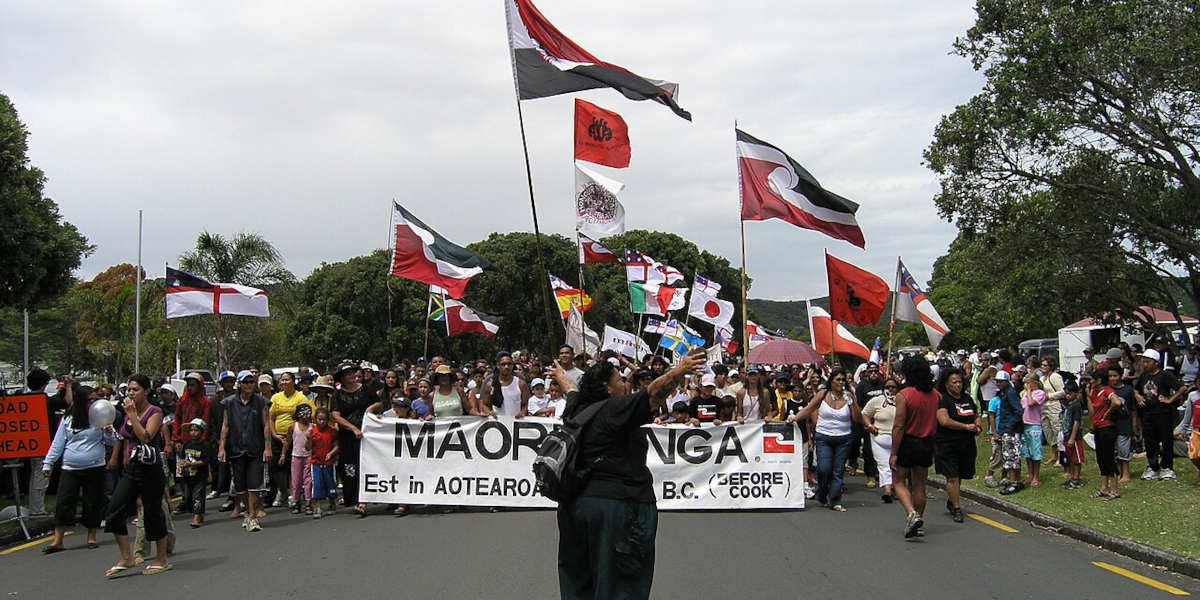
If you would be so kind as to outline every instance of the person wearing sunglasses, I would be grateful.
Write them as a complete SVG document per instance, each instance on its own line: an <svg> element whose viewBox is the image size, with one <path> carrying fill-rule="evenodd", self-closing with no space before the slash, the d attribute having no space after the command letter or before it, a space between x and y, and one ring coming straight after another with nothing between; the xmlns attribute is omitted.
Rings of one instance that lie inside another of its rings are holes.
<svg viewBox="0 0 1200 600"><path fill-rule="evenodd" d="M878 468L879 484L882 489L881 501L890 504L893 500L893 487L892 472L888 464L892 443L892 431L895 415L895 396L900 386L895 378L888 377L883 382L883 393L870 399L862 410L862 423L865 430L870 433L871 450Z"/></svg>
<svg viewBox="0 0 1200 600"><path fill-rule="evenodd" d="M815 418L814 435L818 480L816 499L836 512L845 512L845 506L841 503L844 476L852 438L852 422L861 420L861 413L852 393L847 386L848 377L845 370L839 368L832 371L826 387L817 393L813 401L797 413L796 420Z"/></svg>

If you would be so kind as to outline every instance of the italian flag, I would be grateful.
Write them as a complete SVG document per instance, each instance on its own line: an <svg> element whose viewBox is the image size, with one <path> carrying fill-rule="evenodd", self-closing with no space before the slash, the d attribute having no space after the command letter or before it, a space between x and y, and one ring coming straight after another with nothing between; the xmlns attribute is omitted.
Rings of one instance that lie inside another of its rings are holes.
<svg viewBox="0 0 1200 600"><path fill-rule="evenodd" d="M668 311L683 308L686 301L686 289L667 286L654 283L629 282L628 286L632 312L636 314L649 314L661 316L665 316Z"/></svg>

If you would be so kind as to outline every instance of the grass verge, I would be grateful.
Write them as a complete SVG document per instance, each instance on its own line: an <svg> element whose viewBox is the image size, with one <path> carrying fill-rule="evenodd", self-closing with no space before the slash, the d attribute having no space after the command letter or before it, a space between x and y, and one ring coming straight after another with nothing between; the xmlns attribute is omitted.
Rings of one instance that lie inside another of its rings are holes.
<svg viewBox="0 0 1200 600"><path fill-rule="evenodd" d="M1047 465L1041 467L1041 486L1037 488L1028 487L1015 494L1000 497L999 490L986 487L983 482L991 452L990 441L982 435L978 438L977 477L962 484L966 487L1001 498L1036 511L1200 560L1200 512L1195 510L1200 500L1200 486L1196 482L1197 471L1190 461L1176 457L1175 466L1178 478L1172 481L1143 481L1139 479L1146 465L1145 458L1135 458L1132 464L1132 481L1120 485L1121 498L1109 501L1091 497L1100 488L1100 478L1093 450L1087 449L1081 476L1086 485L1078 490L1066 490L1059 485L1066 480L1063 470ZM1049 449L1045 448L1045 457L1049 458ZM1022 475L1027 478L1028 474L1024 469Z"/></svg>

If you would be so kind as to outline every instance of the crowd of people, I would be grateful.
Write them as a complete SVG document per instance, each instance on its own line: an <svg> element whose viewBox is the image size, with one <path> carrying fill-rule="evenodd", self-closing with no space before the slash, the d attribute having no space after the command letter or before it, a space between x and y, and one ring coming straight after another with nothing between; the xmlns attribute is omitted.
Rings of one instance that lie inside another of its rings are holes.
<svg viewBox="0 0 1200 600"><path fill-rule="evenodd" d="M95 548L99 528L115 536L121 557L105 576L169 571L175 536L170 514L191 514L190 527L203 527L212 500L253 533L272 506L317 519L342 508L361 516L385 512L405 516L408 506L371 507L359 501L358 464L364 416L369 413L407 419L512 416L561 417L572 414L569 392L591 365L612 365L615 390L635 395L672 369L667 357L651 355L638 362L609 351L591 358L564 344L552 361L527 352L500 352L490 359L457 362L438 356L381 369L363 360L344 360L323 374L305 366L273 374L254 366L219 373L217 397L209 398L200 374L186 374L181 395L165 376L133 375L117 386L88 387L63 376L56 390L47 390L51 375L39 368L27 374L28 389L47 393L54 440L48 455L31 473L31 510L37 513L52 473L59 472L54 539L43 552L62 551L65 533L79 522L87 528L86 544ZM807 451L807 496L841 513L847 474L864 473L866 489L878 489L881 502L904 507L904 537L922 536L927 503L926 480L930 467L946 478L948 516L961 523L960 485L976 476L977 438L985 435L991 447L983 482L1006 496L1044 484L1044 469L1063 469L1063 488L1084 487L1080 472L1090 445L1101 475L1094 497L1114 501L1131 477L1132 454L1144 450L1148 463L1141 480L1174 480L1176 454L1184 454L1200 469L1200 359L1193 345L1179 358L1162 342L1153 348L1115 347L1098 357L1091 352L1077 373L1060 372L1054 356L1022 356L1013 348L930 353L859 364L853 371L827 365L740 365L714 363L655 392L665 398L649 416L653 423L685 427L766 421L797 423ZM117 411L116 421L103 429L89 426L89 409L96 402L109 402ZM129 522L136 524L136 538L130 542Z"/></svg>

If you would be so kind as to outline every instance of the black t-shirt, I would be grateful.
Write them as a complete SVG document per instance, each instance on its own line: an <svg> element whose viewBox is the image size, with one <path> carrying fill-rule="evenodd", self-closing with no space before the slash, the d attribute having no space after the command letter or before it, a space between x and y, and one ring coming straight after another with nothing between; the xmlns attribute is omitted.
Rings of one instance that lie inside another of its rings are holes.
<svg viewBox="0 0 1200 600"><path fill-rule="evenodd" d="M882 379L873 383L866 379L858 383L855 389L855 396L856 402L861 409L872 399L883 394L884 388L884 383Z"/></svg>
<svg viewBox="0 0 1200 600"><path fill-rule="evenodd" d="M580 437L579 452L580 467L592 469L581 495L654 504L653 479L646 462L649 447L645 434L640 427L652 421L648 392L644 390L634 394L611 397L585 427ZM574 404L575 398L570 396L567 403Z"/></svg>
<svg viewBox="0 0 1200 600"><path fill-rule="evenodd" d="M1165 412L1174 413L1174 404L1165 404L1159 401L1159 397L1168 398L1174 394L1178 388L1178 383L1173 373L1163 370L1155 374L1143 373L1138 381L1137 387L1145 401L1144 413L1153 414Z"/></svg>
<svg viewBox="0 0 1200 600"><path fill-rule="evenodd" d="M976 404L969 396L965 395L955 398L948 394L941 394L938 404L938 409L946 409L951 420L964 424L973 425L979 415ZM968 438L973 438L975 434L969 431L945 428L939 424L935 434L935 439L946 440Z"/></svg>
<svg viewBox="0 0 1200 600"><path fill-rule="evenodd" d="M208 443L201 440L195 441L189 439L181 444L182 458L189 461L201 461L205 463L203 466L187 467L182 469L184 477L200 479L207 477L208 471L208 465L212 464L211 453L211 447Z"/></svg>
<svg viewBox="0 0 1200 600"><path fill-rule="evenodd" d="M691 417L697 419L703 423L712 422L717 418L721 400L715 394L707 398L698 395L689 401L689 406Z"/></svg>
<svg viewBox="0 0 1200 600"><path fill-rule="evenodd" d="M1108 418L1116 424L1118 435L1133 435L1132 416L1132 411L1136 409L1137 405L1135 396L1135 392L1131 386L1124 385L1119 388L1114 388L1113 392L1121 398L1126 409L1122 418L1118 419Z"/></svg>
<svg viewBox="0 0 1200 600"><path fill-rule="evenodd" d="M370 405L377 401L377 397L364 385L352 393L341 389L335 391L332 403L333 410L339 413L341 417L356 427L361 429L365 412ZM348 433L352 433L347 429L343 429Z"/></svg>

